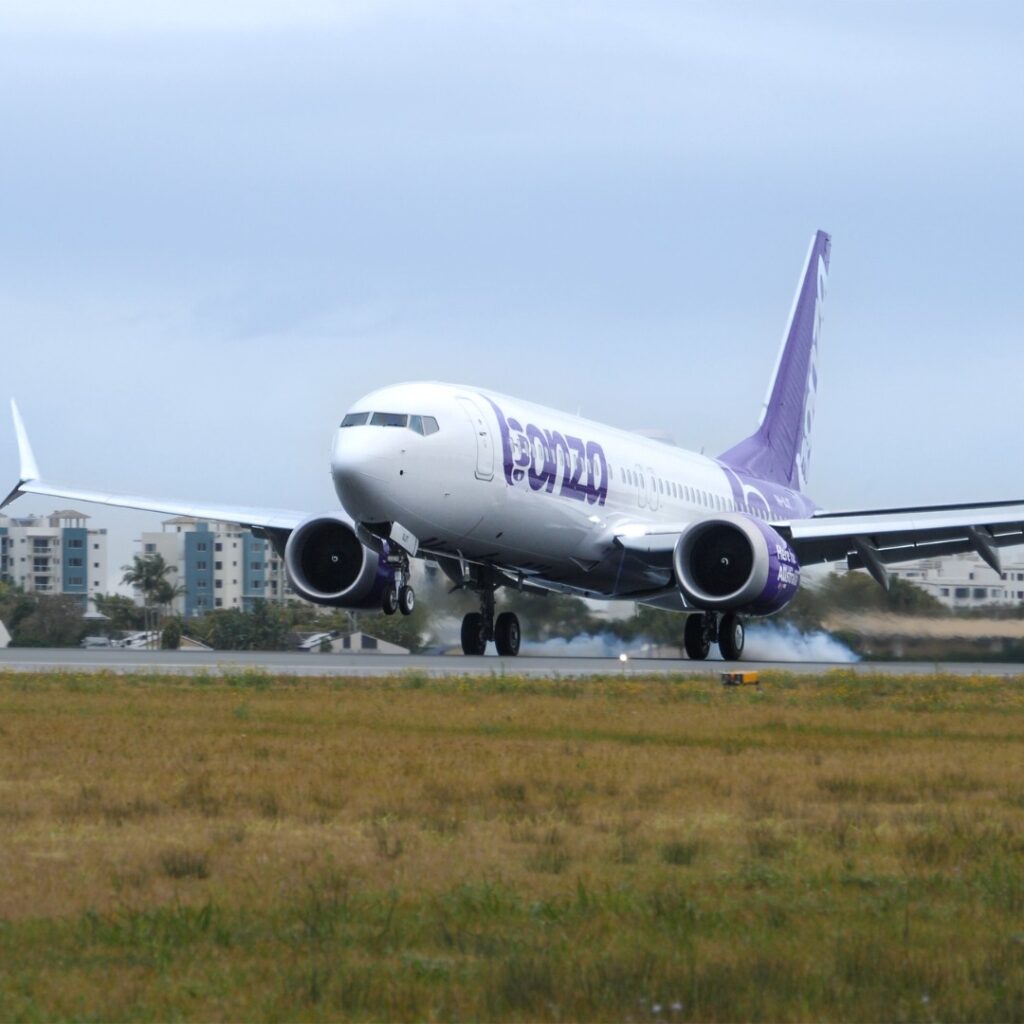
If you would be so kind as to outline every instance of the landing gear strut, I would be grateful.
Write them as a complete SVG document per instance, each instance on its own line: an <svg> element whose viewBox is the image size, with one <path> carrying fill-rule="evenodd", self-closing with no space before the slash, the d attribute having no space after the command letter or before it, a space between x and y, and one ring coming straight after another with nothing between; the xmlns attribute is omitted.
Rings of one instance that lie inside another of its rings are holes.
<svg viewBox="0 0 1024 1024"><path fill-rule="evenodd" d="M474 588L478 590L480 599L480 611L468 613L463 619L461 631L461 643L464 655L479 656L484 654L488 641L494 641L498 656L516 657L520 651L521 630L518 618L513 612L504 612L495 617L495 592L498 586L489 572L481 572L475 582Z"/></svg>
<svg viewBox="0 0 1024 1024"><path fill-rule="evenodd" d="M727 612L720 617L714 612L690 614L686 621L684 632L684 648L690 660L703 660L707 658L712 644L717 642L723 660L728 661L740 660L745 644L745 628L742 619L733 612Z"/></svg>
<svg viewBox="0 0 1024 1024"><path fill-rule="evenodd" d="M394 571L394 583L386 589L382 599L382 610L385 615L392 615L399 610L403 616L411 615L415 607L415 593L409 582L410 576L409 558L405 551L399 550L392 554L388 554L387 559L388 564L392 566Z"/></svg>

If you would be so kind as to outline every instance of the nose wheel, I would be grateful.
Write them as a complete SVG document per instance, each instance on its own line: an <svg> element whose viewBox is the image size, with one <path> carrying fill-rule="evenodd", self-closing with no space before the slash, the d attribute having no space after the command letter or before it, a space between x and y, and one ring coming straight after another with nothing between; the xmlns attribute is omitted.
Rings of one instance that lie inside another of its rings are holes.
<svg viewBox="0 0 1024 1024"><path fill-rule="evenodd" d="M394 583L385 590L382 600L382 610L385 615L392 615L397 611L406 616L411 615L415 608L416 599L414 590L408 581L410 576L408 556L403 553L388 558L389 563L394 564Z"/></svg>

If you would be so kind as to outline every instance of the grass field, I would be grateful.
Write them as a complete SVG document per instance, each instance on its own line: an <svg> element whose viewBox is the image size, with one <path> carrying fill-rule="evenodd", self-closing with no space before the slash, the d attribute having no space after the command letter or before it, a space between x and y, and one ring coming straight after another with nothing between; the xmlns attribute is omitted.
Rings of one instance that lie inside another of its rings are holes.
<svg viewBox="0 0 1024 1024"><path fill-rule="evenodd" d="M820 678L769 674L762 689L723 689L714 679L535 681L510 678L307 681L250 674L221 678L0 675L0 1020L177 1019L1013 1020L1024 1019L1024 680L869 677L836 672Z"/></svg>

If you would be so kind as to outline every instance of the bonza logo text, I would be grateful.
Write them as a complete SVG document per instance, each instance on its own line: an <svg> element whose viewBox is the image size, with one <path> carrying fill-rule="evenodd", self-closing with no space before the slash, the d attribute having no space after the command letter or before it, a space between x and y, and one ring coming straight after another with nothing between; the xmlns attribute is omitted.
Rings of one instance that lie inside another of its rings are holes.
<svg viewBox="0 0 1024 1024"><path fill-rule="evenodd" d="M608 466L606 456L600 444L554 430L543 429L531 423L524 427L516 417L507 417L496 403L488 399L497 416L502 439L504 472L507 485L514 486L526 481L532 490L553 493L557 483L559 496L604 506L608 493Z"/></svg>

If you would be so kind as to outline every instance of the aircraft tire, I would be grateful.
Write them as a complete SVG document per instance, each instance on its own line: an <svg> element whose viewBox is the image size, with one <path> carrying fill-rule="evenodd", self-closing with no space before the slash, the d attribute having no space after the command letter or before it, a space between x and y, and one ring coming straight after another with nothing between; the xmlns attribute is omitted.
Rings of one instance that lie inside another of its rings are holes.
<svg viewBox="0 0 1024 1024"><path fill-rule="evenodd" d="M415 594L413 589L410 585L405 585L400 588L398 595L398 609L404 617L412 614L415 608Z"/></svg>
<svg viewBox="0 0 1024 1024"><path fill-rule="evenodd" d="M498 654L502 656L514 657L519 654L521 639L521 631L518 617L512 612L503 612L497 618L495 625L495 643Z"/></svg>
<svg viewBox="0 0 1024 1024"><path fill-rule="evenodd" d="M487 639L486 641L484 616L476 611L464 616L461 629L461 642L464 655L471 656L479 656L485 654Z"/></svg>
<svg viewBox="0 0 1024 1024"><path fill-rule="evenodd" d="M690 660L706 660L710 650L710 643L705 636L704 629L703 614L690 614L687 618L684 630L684 648Z"/></svg>
<svg viewBox="0 0 1024 1024"><path fill-rule="evenodd" d="M398 597L393 587L389 587L384 594L382 602L382 610L384 614L389 616L394 614L398 608Z"/></svg>
<svg viewBox="0 0 1024 1024"><path fill-rule="evenodd" d="M741 659L745 643L745 629L742 619L736 614L730 612L723 615L719 627L719 650L724 661L737 661Z"/></svg>

